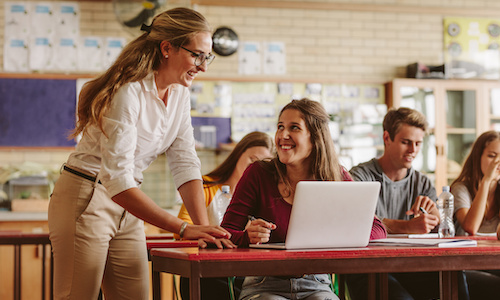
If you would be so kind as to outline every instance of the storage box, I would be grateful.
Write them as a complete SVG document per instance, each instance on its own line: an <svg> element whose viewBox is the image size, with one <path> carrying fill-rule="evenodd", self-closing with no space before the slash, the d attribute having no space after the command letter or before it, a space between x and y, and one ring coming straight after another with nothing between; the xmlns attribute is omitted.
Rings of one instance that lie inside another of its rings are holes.
<svg viewBox="0 0 500 300"><path fill-rule="evenodd" d="M42 199L46 200L49 199L50 193L50 187L49 182L46 176L26 176L12 179L8 181L9 189L9 199Z"/></svg>
<svg viewBox="0 0 500 300"><path fill-rule="evenodd" d="M48 207L49 201L48 199L15 199L11 201L11 211L16 212L44 212L48 211Z"/></svg>

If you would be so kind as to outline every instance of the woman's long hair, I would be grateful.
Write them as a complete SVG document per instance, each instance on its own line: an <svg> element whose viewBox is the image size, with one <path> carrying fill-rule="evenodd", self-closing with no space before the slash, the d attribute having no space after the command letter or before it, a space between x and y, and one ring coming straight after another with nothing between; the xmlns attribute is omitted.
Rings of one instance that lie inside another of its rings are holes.
<svg viewBox="0 0 500 300"><path fill-rule="evenodd" d="M470 153L464 162L462 170L459 176L453 181L452 186L456 183L463 183L467 188L473 200L478 190L479 184L482 179L484 175L481 169L481 158L486 147L492 142L496 140L500 140L500 132L494 131L487 131L480 135L476 140L473 145ZM496 189L495 198L500 202L500 189Z"/></svg>
<svg viewBox="0 0 500 300"><path fill-rule="evenodd" d="M256 131L248 134L244 136L231 152L224 162L215 169L206 175L215 180L211 181L205 180L204 184L210 185L214 185L222 183L227 181L232 174L235 169L239 159L244 152L248 149L254 147L266 147L272 154L274 151L274 144L272 138L268 134L261 132Z"/></svg>
<svg viewBox="0 0 500 300"><path fill-rule="evenodd" d="M102 124L103 117L106 113L117 90L127 83L141 80L149 74L158 70L163 58L160 48L161 41L167 41L177 48L185 44L189 44L193 36L200 32L211 32L211 28L207 21L200 13L188 8L176 8L161 13L154 18L150 27L150 31L144 33L126 46L113 64L106 72L95 79L85 84L80 94L77 113L78 119L76 126L70 137L73 138L85 131L91 125L97 125L104 132Z"/></svg>
<svg viewBox="0 0 500 300"><path fill-rule="evenodd" d="M342 181L342 168L339 163L328 124L329 120L329 116L326 112L324 108L319 102L304 98L300 100L293 100L282 109L279 115L280 117L285 110L293 109L299 111L310 133L310 140L313 146L310 156L311 160L310 170L313 175L315 180L324 181ZM279 158L277 155L268 163L264 163L264 167L275 174L277 182L283 182L290 193L293 190L289 181L286 171L286 165L280 162Z"/></svg>

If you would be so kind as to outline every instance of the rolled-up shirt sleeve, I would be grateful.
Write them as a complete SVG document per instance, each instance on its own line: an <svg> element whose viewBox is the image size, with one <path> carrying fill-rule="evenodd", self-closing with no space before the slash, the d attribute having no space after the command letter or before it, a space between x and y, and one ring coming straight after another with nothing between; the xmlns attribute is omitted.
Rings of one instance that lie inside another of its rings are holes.
<svg viewBox="0 0 500 300"><path fill-rule="evenodd" d="M138 186L134 176L134 154L137 141L136 127L126 124L118 122L120 121L105 118L104 125L105 132L109 133L107 137L101 134L101 142L102 162L100 178L109 193L113 196L125 190Z"/></svg>
<svg viewBox="0 0 500 300"><path fill-rule="evenodd" d="M197 155L195 148L195 143L190 114L190 105L186 104L183 108L182 113L182 118L178 133L172 145L167 149L166 153L169 166L173 177L174 183L177 189L183 184L192 180L202 180L201 173L201 162ZM189 103L189 99L182 99L180 103ZM185 97L189 96L187 93Z"/></svg>
<svg viewBox="0 0 500 300"><path fill-rule="evenodd" d="M108 191L111 197L125 190L138 186L134 176L134 167L135 152L137 144L137 125L139 107L136 101L132 97L137 97L137 95L133 95L130 90L121 89L116 95L113 101L113 107L109 111L107 116L103 118L103 127L105 134L101 135L100 140L101 154L102 152L101 170L99 174L99 178Z"/></svg>

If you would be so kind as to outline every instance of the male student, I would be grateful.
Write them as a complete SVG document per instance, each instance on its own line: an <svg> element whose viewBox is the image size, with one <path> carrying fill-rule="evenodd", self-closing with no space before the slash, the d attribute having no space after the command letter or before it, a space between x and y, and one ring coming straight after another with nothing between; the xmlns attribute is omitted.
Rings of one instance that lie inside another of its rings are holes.
<svg viewBox="0 0 500 300"><path fill-rule="evenodd" d="M379 158L375 158L352 168L350 172L355 181L378 181L382 184L376 209L376 214L386 227L388 233L428 233L439 224L439 213L435 203L437 199L436 190L428 177L412 168L412 162L420 151L427 128L427 122L425 116L416 110L402 107L398 109L390 109L384 118L383 127L384 154ZM423 272L419 273L394 273L388 275L389 299L434 299L439 298L439 281L438 272ZM366 282L367 276L354 274L345 276L349 291L352 300L359 300L367 298ZM459 276L460 289L459 294L459 299L468 299L468 294L464 276Z"/></svg>

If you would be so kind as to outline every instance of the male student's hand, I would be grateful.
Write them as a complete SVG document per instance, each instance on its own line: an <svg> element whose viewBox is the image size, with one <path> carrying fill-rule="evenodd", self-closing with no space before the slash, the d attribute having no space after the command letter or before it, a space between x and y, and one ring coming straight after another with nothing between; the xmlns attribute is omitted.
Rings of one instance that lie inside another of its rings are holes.
<svg viewBox="0 0 500 300"><path fill-rule="evenodd" d="M435 216L439 218L439 212L437 208L436 203L429 198L428 196L424 196L420 195L415 200L411 208L405 213L408 215L414 215L412 216L417 217L421 214L430 214Z"/></svg>
<svg viewBox="0 0 500 300"><path fill-rule="evenodd" d="M408 221L408 229L407 233L418 233L416 234L428 233L436 227L439 223L439 218L436 216L432 214L426 214L422 213Z"/></svg>

